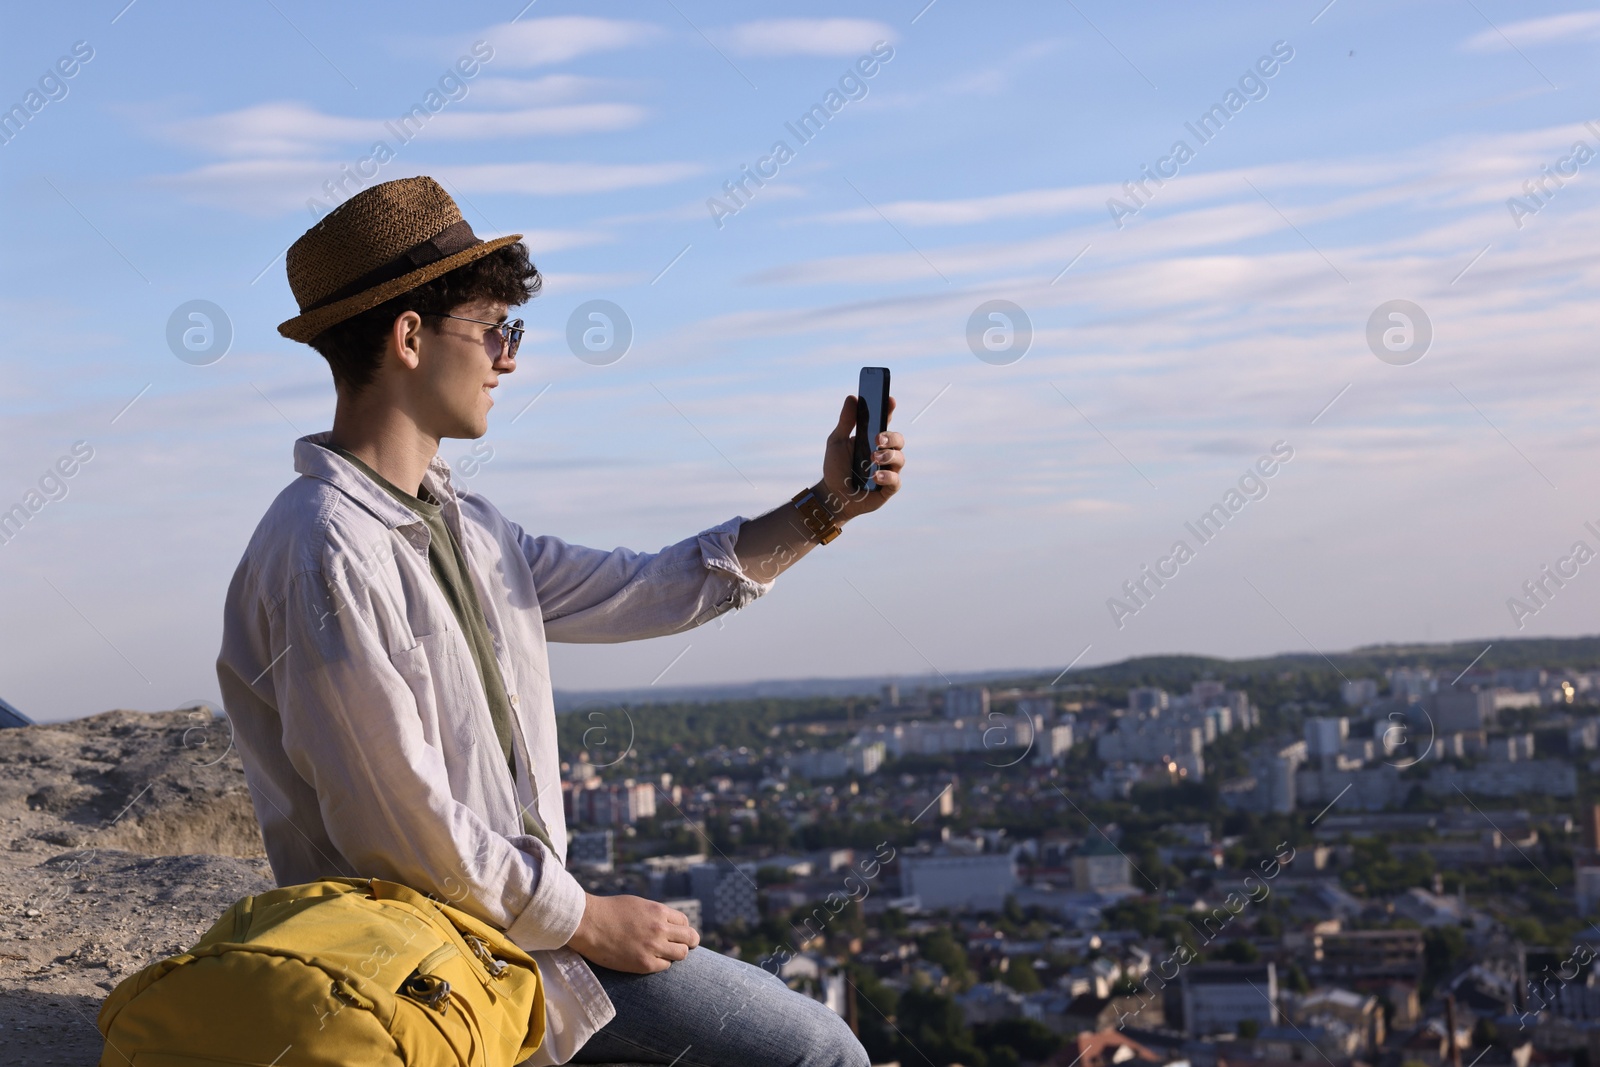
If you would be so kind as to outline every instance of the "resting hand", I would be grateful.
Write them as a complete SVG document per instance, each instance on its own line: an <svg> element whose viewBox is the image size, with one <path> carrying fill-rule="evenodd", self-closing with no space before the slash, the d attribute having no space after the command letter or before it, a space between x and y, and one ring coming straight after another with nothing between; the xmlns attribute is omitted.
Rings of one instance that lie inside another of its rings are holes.
<svg viewBox="0 0 1600 1067"><path fill-rule="evenodd" d="M589 961L610 969L630 973L654 973L665 970L674 962L682 960L701 940L684 914L661 903L630 895L602 896L587 894L584 916L567 945Z"/></svg>

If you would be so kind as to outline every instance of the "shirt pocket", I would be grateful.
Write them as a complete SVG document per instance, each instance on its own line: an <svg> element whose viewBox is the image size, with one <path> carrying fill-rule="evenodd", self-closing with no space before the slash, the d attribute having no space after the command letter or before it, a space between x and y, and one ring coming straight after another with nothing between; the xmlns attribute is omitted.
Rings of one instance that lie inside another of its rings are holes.
<svg viewBox="0 0 1600 1067"><path fill-rule="evenodd" d="M480 678L459 630L449 629L416 637L416 645L390 655L390 661L413 694L426 743L440 752L456 799L478 798L485 780L493 781L501 751L489 719ZM498 773L505 777L503 760Z"/></svg>
<svg viewBox="0 0 1600 1067"><path fill-rule="evenodd" d="M415 645L390 655L390 662L412 692L427 744L448 751L450 734L461 727L448 722L452 709L459 709L466 699L468 678L458 649L459 639L454 629L417 636Z"/></svg>

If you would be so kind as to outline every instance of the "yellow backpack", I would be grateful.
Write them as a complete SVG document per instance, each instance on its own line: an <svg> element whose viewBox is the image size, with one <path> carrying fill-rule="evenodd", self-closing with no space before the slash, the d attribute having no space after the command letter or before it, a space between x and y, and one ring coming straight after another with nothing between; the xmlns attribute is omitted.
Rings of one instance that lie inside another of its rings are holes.
<svg viewBox="0 0 1600 1067"><path fill-rule="evenodd" d="M283 888L237 901L189 952L160 961L125 979L112 991L99 1012L98 1026L106 1040L100 1067L461 1067L510 1067L535 1052L545 1033L544 993L536 963L494 927L404 886L383 880L338 878Z"/></svg>

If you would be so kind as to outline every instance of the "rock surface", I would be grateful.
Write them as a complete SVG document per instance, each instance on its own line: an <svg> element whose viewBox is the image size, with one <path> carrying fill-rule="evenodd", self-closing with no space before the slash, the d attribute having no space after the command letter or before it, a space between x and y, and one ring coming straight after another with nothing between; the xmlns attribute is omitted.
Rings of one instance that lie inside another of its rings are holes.
<svg viewBox="0 0 1600 1067"><path fill-rule="evenodd" d="M237 899L274 888L239 757L232 747L228 721L201 708L158 713L114 711L72 722L0 730L0 1062L10 1067L99 1065L104 1044L95 1022L103 999L123 978L191 946Z"/></svg>
<svg viewBox="0 0 1600 1067"><path fill-rule="evenodd" d="M201 708L159 713L113 711L77 721L0 730L0 1043L7 1064L98 1064L103 1044L95 1022L102 999L121 979L192 944L234 900L273 887L238 754L232 748L228 722Z"/></svg>

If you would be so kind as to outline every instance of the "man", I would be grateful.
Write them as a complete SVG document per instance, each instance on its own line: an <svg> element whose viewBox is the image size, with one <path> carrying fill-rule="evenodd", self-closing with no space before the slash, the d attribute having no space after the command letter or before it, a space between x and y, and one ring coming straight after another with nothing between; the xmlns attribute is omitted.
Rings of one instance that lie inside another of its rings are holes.
<svg viewBox="0 0 1600 1067"><path fill-rule="evenodd" d="M855 398L847 396L826 445L822 479L790 502L754 520L735 517L656 553L589 549L526 533L477 494L454 486L438 451L441 438L481 438L500 377L514 371L523 325L506 314L537 292L541 281L517 235L482 242L438 183L424 177L384 183L359 192L302 236L287 252L287 273L301 313L279 329L327 358L338 394L333 429L295 442L296 479L273 502L252 538L228 592L218 675L275 876L285 886L332 876L382 877L429 892L498 926L538 960L546 986L547 1038L531 1064L618 1061L727 1067L861 1067L868 1059L840 1018L757 967L704 949L682 912L635 896L589 896L563 867L567 846L546 641L614 642L674 634L748 604L787 567L854 517L881 506L900 486L903 436L888 431L875 444L877 491L849 490Z"/></svg>

